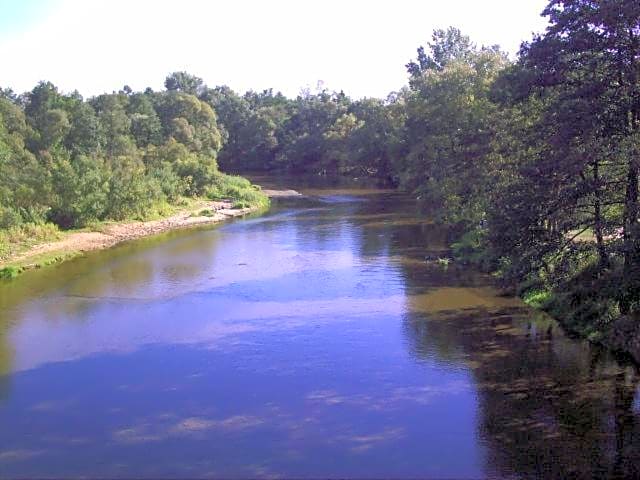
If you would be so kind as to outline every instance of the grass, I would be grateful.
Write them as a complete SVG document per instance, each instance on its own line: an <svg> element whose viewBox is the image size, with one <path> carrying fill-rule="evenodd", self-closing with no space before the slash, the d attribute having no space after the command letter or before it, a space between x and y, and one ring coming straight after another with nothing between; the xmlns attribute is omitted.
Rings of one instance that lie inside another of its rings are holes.
<svg viewBox="0 0 640 480"><path fill-rule="evenodd" d="M31 247L37 244L54 240L59 239L62 235L57 226L51 223L28 223L0 230L0 262L3 262L27 250Z"/></svg>
<svg viewBox="0 0 640 480"><path fill-rule="evenodd" d="M40 268L56 264L77 256L83 252L77 251L53 251L26 258L26 259L9 263L0 269L0 280L12 280L16 278L22 273L28 270Z"/></svg>
<svg viewBox="0 0 640 480"><path fill-rule="evenodd" d="M1 269L0 270L0 279L13 279L17 277L23 270L23 268L15 266L8 266Z"/></svg>
<svg viewBox="0 0 640 480"><path fill-rule="evenodd" d="M213 217L216 215L216 211L211 209L206 208L204 209L197 210L199 209L197 209L191 212L191 217Z"/></svg>
<svg viewBox="0 0 640 480"><path fill-rule="evenodd" d="M572 238L574 242L582 242L595 243L596 239L592 228L589 228L583 231L577 230L572 230L566 233L566 238L568 239Z"/></svg>

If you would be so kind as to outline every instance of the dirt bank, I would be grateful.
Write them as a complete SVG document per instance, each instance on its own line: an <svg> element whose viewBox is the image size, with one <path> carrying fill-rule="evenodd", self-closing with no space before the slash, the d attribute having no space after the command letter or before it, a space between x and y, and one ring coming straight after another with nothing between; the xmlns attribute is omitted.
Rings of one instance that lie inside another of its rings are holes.
<svg viewBox="0 0 640 480"><path fill-rule="evenodd" d="M72 231L64 233L63 238L53 241L35 245L20 253L0 263L0 269L9 266L25 269L35 268L44 265L76 256L84 252L112 247L119 243L176 229L220 222L230 218L242 216L255 211L255 208L233 208L232 203L227 201L212 201L200 200L166 218L156 220L101 224L93 231ZM300 196L298 192L292 191L268 190L264 192L270 197Z"/></svg>

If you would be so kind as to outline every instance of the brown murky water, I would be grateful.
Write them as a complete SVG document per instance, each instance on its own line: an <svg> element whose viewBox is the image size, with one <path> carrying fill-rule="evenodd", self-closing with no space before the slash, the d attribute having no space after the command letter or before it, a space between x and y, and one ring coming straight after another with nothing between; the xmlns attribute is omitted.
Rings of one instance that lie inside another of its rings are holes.
<svg viewBox="0 0 640 480"><path fill-rule="evenodd" d="M113 477L480 478L631 478L640 476L640 406L637 369L617 363L604 352L566 337L551 320L524 307L518 300L501 297L486 278L460 266L441 267L423 260L444 248L444 232L425 220L411 201L395 193L352 185L308 185L301 188L308 198L277 201L270 213L217 227L175 233L136 242L24 276L0 287L0 477ZM297 187L290 179L281 186Z"/></svg>

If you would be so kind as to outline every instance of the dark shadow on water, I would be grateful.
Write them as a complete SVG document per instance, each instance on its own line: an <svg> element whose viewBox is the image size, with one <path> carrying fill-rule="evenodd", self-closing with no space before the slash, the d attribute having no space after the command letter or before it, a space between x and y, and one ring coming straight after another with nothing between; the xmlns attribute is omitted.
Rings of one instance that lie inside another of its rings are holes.
<svg viewBox="0 0 640 480"><path fill-rule="evenodd" d="M430 357L449 358L466 363L473 372L479 395L481 417L478 436L488 445L487 472L500 477L509 477L514 474L521 478L636 478L640 473L640 414L633 409L640 379L636 367L620 365L602 350L567 338L552 320L541 314L533 314L526 308L484 309L463 310L411 315L404 325L415 355Z"/></svg>

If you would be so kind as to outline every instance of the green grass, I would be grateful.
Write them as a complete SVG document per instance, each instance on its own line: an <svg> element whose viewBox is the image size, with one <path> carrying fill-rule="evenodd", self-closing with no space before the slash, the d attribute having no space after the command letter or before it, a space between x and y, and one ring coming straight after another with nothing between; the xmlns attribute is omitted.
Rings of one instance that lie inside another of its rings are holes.
<svg viewBox="0 0 640 480"><path fill-rule="evenodd" d="M10 266L0 269L0 279L13 279L17 277L23 270L23 268L14 266Z"/></svg>
<svg viewBox="0 0 640 480"><path fill-rule="evenodd" d="M206 209L197 210L192 212L190 216L193 217L214 217L216 214L215 210L208 209L204 208Z"/></svg>
<svg viewBox="0 0 640 480"><path fill-rule="evenodd" d="M572 230L566 233L566 238L568 239L572 238L574 242L586 242L593 243L596 241L595 234L592 228L589 228L581 232L578 230Z"/></svg>
<svg viewBox="0 0 640 480"><path fill-rule="evenodd" d="M80 251L53 251L30 257L26 259L10 263L0 269L0 280L12 280L16 278L21 274L27 270L41 268L59 263L82 254Z"/></svg>
<svg viewBox="0 0 640 480"><path fill-rule="evenodd" d="M55 240L61 237L61 233L56 225L49 223L44 223L38 224L32 223L28 223L4 229L0 229L0 262L7 260L13 256L17 255L35 245L39 243Z"/></svg>

